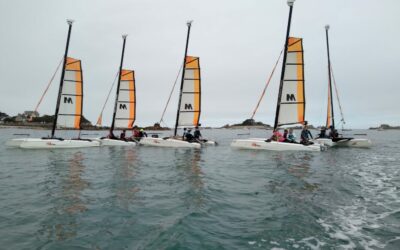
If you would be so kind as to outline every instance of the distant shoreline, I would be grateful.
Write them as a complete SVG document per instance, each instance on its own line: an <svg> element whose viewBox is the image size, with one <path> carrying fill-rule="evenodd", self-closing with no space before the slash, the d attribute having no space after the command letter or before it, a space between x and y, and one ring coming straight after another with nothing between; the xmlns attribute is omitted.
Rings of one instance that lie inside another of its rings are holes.
<svg viewBox="0 0 400 250"><path fill-rule="evenodd" d="M380 130L378 131L387 130L400 130L400 126L391 126L387 124L382 124L378 127L370 127L369 130Z"/></svg>

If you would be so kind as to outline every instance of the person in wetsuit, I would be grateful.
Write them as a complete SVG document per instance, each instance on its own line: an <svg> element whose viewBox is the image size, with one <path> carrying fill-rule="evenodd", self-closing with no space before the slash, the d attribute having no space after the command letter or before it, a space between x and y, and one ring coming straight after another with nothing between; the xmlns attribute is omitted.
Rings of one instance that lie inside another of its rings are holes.
<svg viewBox="0 0 400 250"><path fill-rule="evenodd" d="M333 128L333 126L330 126L330 129L329 138L334 139L339 137L339 135L336 129Z"/></svg>
<svg viewBox="0 0 400 250"><path fill-rule="evenodd" d="M200 140L202 136L198 126L196 126L195 129L194 134L194 138L198 140Z"/></svg>
<svg viewBox="0 0 400 250"><path fill-rule="evenodd" d="M291 129L290 127L289 132L287 136L287 142L292 143L297 143L296 140L296 135L294 133L292 127Z"/></svg>
<svg viewBox="0 0 400 250"><path fill-rule="evenodd" d="M306 125L304 125L301 133L301 139L300 143L304 144L305 145L310 145L314 143L310 141L310 138L313 139L313 137L311 133L308 129L308 126Z"/></svg>
<svg viewBox="0 0 400 250"><path fill-rule="evenodd" d="M185 140L186 140L187 128L183 128L183 132L182 139Z"/></svg>
<svg viewBox="0 0 400 250"><path fill-rule="evenodd" d="M186 141L191 142L194 140L194 137L191 133L191 129L188 129L186 135L185 134Z"/></svg>
<svg viewBox="0 0 400 250"><path fill-rule="evenodd" d="M143 130L145 129L140 129L139 134L139 138L146 137L147 137L147 133Z"/></svg>
<svg viewBox="0 0 400 250"><path fill-rule="evenodd" d="M120 135L120 140L125 140L126 138L126 130L123 130Z"/></svg>
<svg viewBox="0 0 400 250"><path fill-rule="evenodd" d="M318 138L327 138L326 131L326 127L322 126L320 130L320 133L318 134Z"/></svg>

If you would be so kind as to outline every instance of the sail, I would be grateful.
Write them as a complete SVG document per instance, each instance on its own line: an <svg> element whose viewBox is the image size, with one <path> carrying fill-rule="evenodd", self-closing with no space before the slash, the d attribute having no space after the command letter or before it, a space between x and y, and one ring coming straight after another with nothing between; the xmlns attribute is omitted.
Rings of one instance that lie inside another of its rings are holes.
<svg viewBox="0 0 400 250"><path fill-rule="evenodd" d="M102 126L102 114L100 114L100 117L99 115L98 119L96 123L96 126Z"/></svg>
<svg viewBox="0 0 400 250"><path fill-rule="evenodd" d="M83 80L82 75L81 60L76 59L67 57L63 82L63 86L61 92L61 96L57 122L57 126L61 128L71 128L80 129L81 117L82 117L83 91Z"/></svg>
<svg viewBox="0 0 400 250"><path fill-rule="evenodd" d="M124 68L121 72L121 79L118 92L119 91L117 103L117 107L115 119L115 128L132 128L135 121L136 109L136 92L134 72L133 70L124 70Z"/></svg>
<svg viewBox="0 0 400 250"><path fill-rule="evenodd" d="M179 115L178 126L196 126L199 124L199 120L201 111L201 81L200 72L199 57L187 56L185 62L185 68L183 85L182 89L181 104L179 108Z"/></svg>
<svg viewBox="0 0 400 250"><path fill-rule="evenodd" d="M328 128L332 125L331 122L331 117L332 119L331 113L332 115L331 110L331 98L330 89L328 86L328 100L327 113L326 128Z"/></svg>
<svg viewBox="0 0 400 250"><path fill-rule="evenodd" d="M303 49L302 38L289 37L288 43L286 64L285 65L285 73L282 85L282 89L280 101L280 107L278 117L278 126L302 123L304 122L305 106L304 70Z"/></svg>

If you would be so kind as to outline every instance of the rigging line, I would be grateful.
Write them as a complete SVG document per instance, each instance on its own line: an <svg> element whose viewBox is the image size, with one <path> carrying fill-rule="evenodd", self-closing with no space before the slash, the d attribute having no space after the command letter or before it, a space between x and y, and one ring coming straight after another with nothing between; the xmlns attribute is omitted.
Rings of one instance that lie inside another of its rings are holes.
<svg viewBox="0 0 400 250"><path fill-rule="evenodd" d="M169 127L168 124L164 123L166 122L162 120L161 122L168 128ZM160 124L161 126L161 123Z"/></svg>
<svg viewBox="0 0 400 250"><path fill-rule="evenodd" d="M344 125L345 123L344 117L343 113L340 100L339 97L339 95L335 79L333 71L332 64L331 67L332 77L335 88L336 95L339 106L339 108L342 120L341 118L341 120L343 123Z"/></svg>
<svg viewBox="0 0 400 250"><path fill-rule="evenodd" d="M180 74L182 70L183 66L183 62L182 64L177 75L174 83L170 93L166 104L162 114L161 118L159 122L161 125L161 123L163 120L163 118L165 114L166 110L168 106L172 95L177 82Z"/></svg>
<svg viewBox="0 0 400 250"><path fill-rule="evenodd" d="M38 109L42 101L48 90L56 75L56 74L58 71L64 59L64 57L62 57L57 67L48 84L39 101L36 106L34 111L37 112Z"/></svg>
<svg viewBox="0 0 400 250"><path fill-rule="evenodd" d="M281 50L280 54L277 61L276 62L270 75L267 81L262 93L256 106L252 114L251 119L253 119L259 107L260 103L262 100L265 94L266 90L269 85L276 68L281 57L283 52L283 50Z"/></svg>
<svg viewBox="0 0 400 250"><path fill-rule="evenodd" d="M96 125L101 125L101 121L100 121L104 110L109 99L111 93L114 86L119 73L119 70L118 70L114 78L113 82L106 98L106 100L103 106L98 119Z"/></svg>

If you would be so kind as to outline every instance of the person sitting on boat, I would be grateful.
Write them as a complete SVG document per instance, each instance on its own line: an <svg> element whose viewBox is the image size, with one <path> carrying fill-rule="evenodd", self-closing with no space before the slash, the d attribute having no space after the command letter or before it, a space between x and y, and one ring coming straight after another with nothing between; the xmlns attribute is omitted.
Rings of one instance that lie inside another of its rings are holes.
<svg viewBox="0 0 400 250"><path fill-rule="evenodd" d="M287 142L292 143L296 143L296 136L293 131L293 128L290 128L287 136Z"/></svg>
<svg viewBox="0 0 400 250"><path fill-rule="evenodd" d="M185 140L189 142L192 142L194 139L194 137L191 133L191 129L188 129L186 135L185 136Z"/></svg>
<svg viewBox="0 0 400 250"><path fill-rule="evenodd" d="M273 132L273 134L270 139L266 140L269 141L275 141L282 142L284 141L284 137L283 136L279 131L280 130L276 129Z"/></svg>
<svg viewBox="0 0 400 250"><path fill-rule="evenodd" d="M305 125L304 126L301 133L301 139L300 143L306 145L310 145L314 143L310 141L310 138L313 139L313 137L311 133L308 129L308 127L309 126Z"/></svg>
<svg viewBox="0 0 400 250"><path fill-rule="evenodd" d="M140 128L139 134L139 138L146 137L147 137L147 133L145 132L143 128L141 130Z"/></svg>
<svg viewBox="0 0 400 250"><path fill-rule="evenodd" d="M195 129L194 134L194 138L198 140L200 140L202 136L198 126L196 126Z"/></svg>
<svg viewBox="0 0 400 250"><path fill-rule="evenodd" d="M326 127L322 126L320 130L320 135L319 133L317 138L327 138L326 131Z"/></svg>
<svg viewBox="0 0 400 250"><path fill-rule="evenodd" d="M126 130L125 129L121 132L120 136L120 140L125 140L126 138Z"/></svg>
<svg viewBox="0 0 400 250"><path fill-rule="evenodd" d="M186 140L187 128L183 128L183 132L182 139L185 140Z"/></svg>
<svg viewBox="0 0 400 250"><path fill-rule="evenodd" d="M133 138L139 138L140 133L138 128L136 125L133 129Z"/></svg>
<svg viewBox="0 0 400 250"><path fill-rule="evenodd" d="M289 129L284 129L283 138L285 143L286 141L287 143L288 130Z"/></svg>
<svg viewBox="0 0 400 250"><path fill-rule="evenodd" d="M338 138L339 136L339 135L336 129L333 128L333 126L330 126L330 129L329 138L334 139L334 138Z"/></svg>

